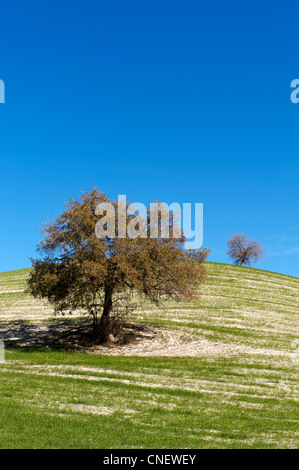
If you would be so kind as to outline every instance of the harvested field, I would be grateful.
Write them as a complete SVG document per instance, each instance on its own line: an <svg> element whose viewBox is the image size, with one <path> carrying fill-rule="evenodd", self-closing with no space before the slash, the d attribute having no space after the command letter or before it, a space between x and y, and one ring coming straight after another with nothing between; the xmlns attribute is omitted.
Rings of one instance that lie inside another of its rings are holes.
<svg viewBox="0 0 299 470"><path fill-rule="evenodd" d="M6 362L0 365L0 447L75 448L297 448L299 443L298 421L299 417L299 357L291 342L299 338L298 302L299 298L299 279L252 269L208 263L209 277L199 299L191 303L165 303L159 309L144 302L128 320L127 329L133 333L133 340L122 346L113 344L102 346L83 344L75 333L86 327L87 319L79 315L55 318L49 305L34 300L23 292L28 270L0 274L0 337L6 344ZM74 339L67 350L62 350L64 338L69 339L71 330ZM63 338L59 348L53 338Z"/></svg>

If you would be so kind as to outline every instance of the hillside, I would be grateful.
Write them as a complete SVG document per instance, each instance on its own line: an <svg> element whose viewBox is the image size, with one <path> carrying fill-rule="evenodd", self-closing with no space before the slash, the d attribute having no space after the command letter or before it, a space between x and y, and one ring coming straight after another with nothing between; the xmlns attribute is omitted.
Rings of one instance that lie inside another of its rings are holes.
<svg viewBox="0 0 299 470"><path fill-rule="evenodd" d="M207 262L208 270L208 283L202 287L199 299L188 303L167 302L158 308L148 303L138 304L135 313L129 318L132 320L162 327L164 342L167 337L167 330L182 332L193 334L193 339L207 340L204 344L218 346L217 351L222 349L233 352L247 352L262 352L283 357L290 353L290 342L299 337L299 279L255 269ZM7 322L7 326L14 324L31 325L42 325L41 333L47 325L52 325L54 320L64 323L68 321L75 322L86 318L79 314L65 317L54 317L52 308L44 302L37 301L23 291L29 270L25 269L0 274L0 320L3 334ZM202 355L207 351L201 351Z"/></svg>
<svg viewBox="0 0 299 470"><path fill-rule="evenodd" d="M0 424L1 430L0 447L179 447L298 447L299 440L298 423L298 363L291 344L294 339L299 339L299 279L258 270L208 262L208 282L202 289L200 298L190 303L166 303L160 309L148 304L140 304L130 320L145 326L138 341L123 347L113 348L94 348L85 353L54 351L32 346L37 337L44 337L83 320L80 316L55 318L47 305L33 299L23 292L28 270L0 273L0 336L6 343L6 364L0 364L1 383Z"/></svg>

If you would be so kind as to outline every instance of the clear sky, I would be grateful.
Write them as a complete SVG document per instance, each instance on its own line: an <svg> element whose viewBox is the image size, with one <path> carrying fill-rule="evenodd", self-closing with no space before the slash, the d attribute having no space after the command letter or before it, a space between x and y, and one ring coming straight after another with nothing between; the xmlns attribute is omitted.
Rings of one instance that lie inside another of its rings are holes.
<svg viewBox="0 0 299 470"><path fill-rule="evenodd" d="M1 0L0 5L0 77L6 84L6 104L0 104L1 209L0 272L30 266L29 257L34 255L42 224L46 218L58 215L64 208L63 202L94 185L114 198L125 193L129 200L148 204L152 201L204 203L204 245L212 248L211 261L227 262L226 240L234 232L244 232L262 242L267 252L265 261L257 266L269 270L299 276L299 219L298 208L299 184L299 104L290 103L291 81L299 77L298 30L299 1L264 0L254 1L145 0L73 1Z"/></svg>

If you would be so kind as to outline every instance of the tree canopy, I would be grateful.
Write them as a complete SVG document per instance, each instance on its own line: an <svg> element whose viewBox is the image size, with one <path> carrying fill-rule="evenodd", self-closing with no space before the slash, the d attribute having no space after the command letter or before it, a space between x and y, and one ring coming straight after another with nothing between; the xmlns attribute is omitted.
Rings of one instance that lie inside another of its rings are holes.
<svg viewBox="0 0 299 470"><path fill-rule="evenodd" d="M227 242L228 251L227 252L235 264L240 266L247 265L249 266L262 260L264 256L264 250L262 246L258 241L254 240L250 240L248 236L242 233L235 233Z"/></svg>
<svg viewBox="0 0 299 470"><path fill-rule="evenodd" d="M182 232L179 238L174 238L174 219L169 217L169 238L161 237L161 224L156 238L138 236L133 239L127 235L123 238L118 237L117 228L115 239L104 235L99 239L95 232L95 227L99 220L97 209L99 203L110 203L114 206L116 219L118 218L118 210L117 201L110 201L105 194L94 188L89 192L83 192L79 200L73 198L66 205L66 209L55 220L46 222L44 226L44 237L38 245L39 258L31 260L33 268L28 280L27 289L33 296L46 299L53 305L56 312L70 312L79 309L91 315L94 330L103 333L118 304L125 312L126 298L133 293L145 296L155 303L162 299L187 300L197 295L199 286L207 278L204 262L209 254L210 249L184 250L185 239ZM134 223L134 216L126 214L126 224ZM145 221L147 235L150 231L149 219ZM107 217L107 212L103 212L102 217Z"/></svg>

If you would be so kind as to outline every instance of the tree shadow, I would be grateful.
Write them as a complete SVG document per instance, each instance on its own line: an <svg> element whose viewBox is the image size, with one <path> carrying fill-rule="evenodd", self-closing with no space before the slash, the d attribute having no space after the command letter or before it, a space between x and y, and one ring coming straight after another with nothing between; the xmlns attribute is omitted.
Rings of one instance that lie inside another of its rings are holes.
<svg viewBox="0 0 299 470"><path fill-rule="evenodd" d="M7 348L45 349L56 350L62 350L85 351L97 344L94 338L92 327L90 321L79 320L73 321L69 320L46 321L39 323L34 323L24 320L10 321L0 322L0 337L4 342ZM136 323L123 322L118 335L110 335L109 339L103 346L110 348L124 346L130 343L134 343L144 339L153 339L156 334L157 327L154 328L149 325Z"/></svg>
<svg viewBox="0 0 299 470"><path fill-rule="evenodd" d="M6 347L21 348L44 348L46 347L50 349L73 349L77 348L76 339L80 330L81 334L87 327L86 322L79 321L73 322L69 320L65 320L53 322L32 323L25 320L16 320L18 321L0 322L0 337L4 342Z"/></svg>

